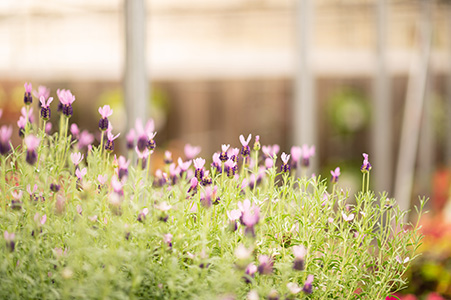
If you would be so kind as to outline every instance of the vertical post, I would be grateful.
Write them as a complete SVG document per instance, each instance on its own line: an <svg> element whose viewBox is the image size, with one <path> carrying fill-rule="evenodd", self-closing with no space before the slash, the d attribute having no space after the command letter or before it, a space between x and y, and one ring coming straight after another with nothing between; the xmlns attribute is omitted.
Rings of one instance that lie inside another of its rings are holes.
<svg viewBox="0 0 451 300"><path fill-rule="evenodd" d="M297 47L296 52L295 79L293 113L293 139L294 145L300 145L305 143L310 145L314 145L318 148L317 142L316 121L316 106L314 88L314 75L312 69L312 29L314 10L313 8L314 2L310 0L298 0L296 10L296 25ZM317 154L311 162L311 170L316 171L318 164Z"/></svg>
<svg viewBox="0 0 451 300"><path fill-rule="evenodd" d="M373 87L374 97L373 102L374 112L372 124L373 128L372 142L373 142L371 154L373 158L375 186L375 191L386 191L390 194L392 187L392 182L393 162L392 164L393 139L392 132L393 128L390 86L390 74L387 70L387 45L386 41L387 29L387 0L378 0L376 10L376 26L377 24L376 35L376 74Z"/></svg>
<svg viewBox="0 0 451 300"><path fill-rule="evenodd" d="M431 15L432 5L429 0L421 0L421 19L419 23L419 28L418 43L420 47L419 53L415 56L411 66L408 82L402 128L396 173L395 190L395 197L398 202L401 209L406 210L410 209L411 194L413 185L415 165L419 138L420 124L424 102L426 87L431 44Z"/></svg>
<svg viewBox="0 0 451 300"><path fill-rule="evenodd" d="M124 84L125 104L127 116L127 129L132 128L137 118L141 118L144 123L147 119L148 105L149 87L146 67L147 69L146 56L146 15L145 0L124 0L125 24L125 69Z"/></svg>
<svg viewBox="0 0 451 300"><path fill-rule="evenodd" d="M446 115L451 117L451 49L448 49L448 54L449 52L448 59L449 59L448 64L448 69L449 67L447 79L448 83L447 86L446 105L447 113ZM447 128L446 133L446 155L445 153L446 165L451 168L451 118L448 117L446 123L447 121L446 128ZM448 14L448 36L451 37L451 6L447 4Z"/></svg>

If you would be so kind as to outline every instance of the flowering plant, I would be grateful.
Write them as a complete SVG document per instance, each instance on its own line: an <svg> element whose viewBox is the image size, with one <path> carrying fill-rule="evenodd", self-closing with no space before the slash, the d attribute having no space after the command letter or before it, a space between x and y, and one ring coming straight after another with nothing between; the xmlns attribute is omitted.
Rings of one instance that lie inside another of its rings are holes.
<svg viewBox="0 0 451 300"><path fill-rule="evenodd" d="M313 147L298 147L278 158L279 146L264 146L260 153L260 137L256 137L253 147L249 146L252 136L240 136L241 150L225 144L215 153L211 164L199 156L200 148L185 146L186 156L173 161L171 153L165 153L165 166L150 175L150 160L156 146L153 121L144 126L138 121L135 130L127 135L128 155L113 157L115 136L107 119L113 113L108 106L98 110L101 116L99 123L101 140L99 145L80 141L81 135L73 125L68 133L75 98L70 91L60 90L61 111L59 132L49 135L44 117L39 125L26 121L22 129L24 141L20 146L10 145L10 129L0 129L2 145L1 172L0 230L4 239L0 246L0 298L19 299L101 298L178 299L298 299L381 299L406 286L403 275L416 254L421 238L417 225L404 222L405 213L383 193L379 198L368 189L370 166L367 154L362 169L364 176L363 190L354 197L337 186L341 169L332 171L332 187L321 177L296 176L299 167L304 175L314 151ZM44 101L45 116L50 116L50 101ZM28 104L32 97L27 86L26 96ZM418 210L421 216L424 200ZM297 160L291 164L290 155Z"/></svg>

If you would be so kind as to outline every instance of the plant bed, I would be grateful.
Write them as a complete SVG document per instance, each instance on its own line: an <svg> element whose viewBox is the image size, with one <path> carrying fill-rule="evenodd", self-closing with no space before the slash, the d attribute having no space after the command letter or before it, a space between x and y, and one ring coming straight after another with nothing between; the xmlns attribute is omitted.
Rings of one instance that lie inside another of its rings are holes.
<svg viewBox="0 0 451 300"><path fill-rule="evenodd" d="M163 167L150 175L150 161L156 145L152 120L145 126L138 121L134 134L127 135L130 151L124 156L113 155L116 136L108 119L112 112L108 106L100 108L101 145L92 145L93 139L71 130L70 118L75 97L68 91L57 91L61 107L59 131L49 135L46 117L51 111L48 95L41 100L41 121L29 123L31 87L26 85L24 116L19 123L23 140L22 145L10 145L10 127L4 126L1 131L1 190L0 227L4 240L0 245L0 299L318 299L381 299L407 286L403 276L414 257L422 236L418 231L418 224L403 223L406 212L401 212L394 200L382 195L378 197L368 189L371 166L366 155L362 168L363 180L362 191L354 196L337 186L339 169L332 171L331 183L319 177L296 176L297 172L305 175L313 150L308 147L293 147L290 155L282 153L278 159L278 146L260 146L259 137L251 146L250 139L240 136L240 149L223 145L210 164L198 156L199 150L188 145L185 149L185 157L173 161L170 153L166 153ZM424 204L421 200L420 215Z"/></svg>

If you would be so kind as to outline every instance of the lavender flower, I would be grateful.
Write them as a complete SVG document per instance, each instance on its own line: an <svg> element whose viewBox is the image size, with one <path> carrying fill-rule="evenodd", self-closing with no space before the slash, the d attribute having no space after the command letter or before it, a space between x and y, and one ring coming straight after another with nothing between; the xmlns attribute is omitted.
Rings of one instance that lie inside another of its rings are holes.
<svg viewBox="0 0 451 300"><path fill-rule="evenodd" d="M127 145L127 149L129 150L132 150L134 147L134 141L136 136L135 131L133 128L132 129L131 128L126 136Z"/></svg>
<svg viewBox="0 0 451 300"><path fill-rule="evenodd" d="M258 257L259 263L259 265L257 269L259 273L263 275L266 274L271 274L273 271L273 266L274 262L269 256L265 255L261 255Z"/></svg>
<svg viewBox="0 0 451 300"><path fill-rule="evenodd" d="M98 125L100 130L102 131L106 131L108 128L109 124L108 117L112 115L113 111L110 107L109 105L104 105L103 107L99 107L98 112L100 113L101 117L101 118Z"/></svg>
<svg viewBox="0 0 451 300"><path fill-rule="evenodd" d="M117 159L118 167L118 176L121 181L124 177L128 176L128 169L130 162L129 160L125 160L127 159L123 156L120 156L118 160Z"/></svg>
<svg viewBox="0 0 451 300"><path fill-rule="evenodd" d="M194 159L195 172L195 176L199 182L201 182L203 178L204 174L204 170L203 168L205 164L205 159L199 158L195 158L197 159Z"/></svg>
<svg viewBox="0 0 451 300"><path fill-rule="evenodd" d="M303 167L308 167L310 164L310 159L315 153L315 146L313 146L309 147L308 145L304 144L302 147L302 159L301 163Z"/></svg>
<svg viewBox="0 0 451 300"><path fill-rule="evenodd" d="M260 140L260 136L258 134L257 136L256 134L254 143L253 148L254 151L259 151L261 148Z"/></svg>
<svg viewBox="0 0 451 300"><path fill-rule="evenodd" d="M169 165L170 164L173 162L172 155L173 154L169 151L165 151L164 156L164 163Z"/></svg>
<svg viewBox="0 0 451 300"><path fill-rule="evenodd" d="M108 130L107 131L107 140L105 144L104 148L107 152L111 152L114 151L114 141L118 136L119 138L120 133L114 136L112 133L112 127L110 123Z"/></svg>
<svg viewBox="0 0 451 300"><path fill-rule="evenodd" d="M364 159L363 163L361 167L361 171L364 173L368 172L372 169L372 165L370 163L368 159L368 154L364 153L362 154L364 158Z"/></svg>
<svg viewBox="0 0 451 300"><path fill-rule="evenodd" d="M330 171L332 176L331 178L331 182L333 183L337 183L338 181L339 176L341 175L340 170L340 169L338 166L334 171Z"/></svg>
<svg viewBox="0 0 451 300"><path fill-rule="evenodd" d="M245 157L249 156L250 152L250 148L249 145L248 145L252 137L252 136L250 133L247 138L246 140L243 135L239 135L241 136L239 138L242 145L241 152L242 156Z"/></svg>
<svg viewBox="0 0 451 300"><path fill-rule="evenodd" d="M1 155L5 155L9 153L11 150L10 140L12 135L12 131L13 131L12 127L10 126L3 125L0 129L0 153Z"/></svg>
<svg viewBox="0 0 451 300"><path fill-rule="evenodd" d="M50 95L50 89L44 86L40 85L38 88L38 90L33 91L33 95L37 98L40 99L41 97L45 97L43 98L48 99Z"/></svg>
<svg viewBox="0 0 451 300"><path fill-rule="evenodd" d="M217 192L218 188L219 187L215 186L212 188L211 186L207 186L205 189L205 193L201 193L201 198L200 200L202 205L207 208L211 207L212 204L218 204L220 199L217 196Z"/></svg>
<svg viewBox="0 0 451 300"><path fill-rule="evenodd" d="M47 102L46 99L44 96L42 96L40 97L41 109L40 114L42 119L45 120L49 120L51 115L50 105L53 100L53 97L48 98Z"/></svg>
<svg viewBox="0 0 451 300"><path fill-rule="evenodd" d="M24 140L25 144L27 147L26 161L31 165L34 165L36 162L37 158L37 154L36 150L39 145L40 141L40 139L30 134Z"/></svg>
<svg viewBox="0 0 451 300"><path fill-rule="evenodd" d="M5 230L4 234L4 238L6 242L6 244L10 251L13 252L15 248L15 233L7 233L9 232Z"/></svg>
<svg viewBox="0 0 451 300"><path fill-rule="evenodd" d="M222 151L219 156L220 161L225 162L229 159L228 158L227 152L230 146L230 144L224 144L221 146Z"/></svg>
<svg viewBox="0 0 451 300"><path fill-rule="evenodd" d="M290 158L290 157L289 153L288 156L284 151L281 156L283 163L281 166L281 171L286 173L290 171L290 166L288 162Z"/></svg>
<svg viewBox="0 0 451 300"><path fill-rule="evenodd" d="M61 104L61 108L63 115L64 115L68 118L70 118L73 114L73 110L72 105L75 100L75 96L73 96L70 90L61 90L57 89L57 94Z"/></svg>
<svg viewBox="0 0 451 300"><path fill-rule="evenodd" d="M77 168L79 164L83 159L84 155L82 153L78 152L77 153L73 152L75 153L71 153L70 157L72 162L75 166Z"/></svg>
<svg viewBox="0 0 451 300"><path fill-rule="evenodd" d="M294 260L293 269L296 270L300 270L298 271L304 270L304 264L306 252L304 245L297 245L292 248L294 256Z"/></svg>
<svg viewBox="0 0 451 300"><path fill-rule="evenodd" d="M301 147L296 146L292 146L291 149L290 153L291 155L291 168L296 169L297 169L299 163L301 158L302 153L301 148Z"/></svg>
<svg viewBox="0 0 451 300"><path fill-rule="evenodd" d="M307 294L311 294L313 292L313 288L312 284L314 279L314 275L308 275L303 287L303 292Z"/></svg>
<svg viewBox="0 0 451 300"><path fill-rule="evenodd" d="M190 144L186 144L184 148L184 152L185 154L186 160L191 160L198 155L201 151L201 147L197 146L191 146Z"/></svg>
<svg viewBox="0 0 451 300"><path fill-rule="evenodd" d="M26 105L30 105L32 103L33 99L31 94L32 88L32 84L30 83L25 83L24 85L25 89L24 98L24 104Z"/></svg>
<svg viewBox="0 0 451 300"><path fill-rule="evenodd" d="M26 117L22 116L20 116L18 121L17 124L19 128L19 135L22 139L24 137L25 133L25 128L27 124L27 120Z"/></svg>
<svg viewBox="0 0 451 300"><path fill-rule="evenodd" d="M225 162L225 172L226 172L228 177L233 177L235 174L237 170L237 166L236 162L235 162L231 159L230 159Z"/></svg>

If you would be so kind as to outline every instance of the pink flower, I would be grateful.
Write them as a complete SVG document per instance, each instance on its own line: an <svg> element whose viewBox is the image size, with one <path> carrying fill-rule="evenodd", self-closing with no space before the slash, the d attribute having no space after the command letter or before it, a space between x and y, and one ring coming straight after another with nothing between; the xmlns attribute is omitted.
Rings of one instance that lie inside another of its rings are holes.
<svg viewBox="0 0 451 300"><path fill-rule="evenodd" d="M75 153L71 153L70 158L71 156L71 160L75 166L79 166L78 165L83 159L84 155L79 152Z"/></svg>
<svg viewBox="0 0 451 300"><path fill-rule="evenodd" d="M281 158L284 164L288 164L289 158L290 160L290 156L289 154L287 155L284 151L281 156Z"/></svg>
<svg viewBox="0 0 451 300"><path fill-rule="evenodd" d="M94 139L94 136L86 130L83 130L80 134L78 140L78 147L81 149L93 143Z"/></svg>
<svg viewBox="0 0 451 300"><path fill-rule="evenodd" d="M342 213L343 219L347 222L351 221L353 220L355 215L354 214L346 215L343 211Z"/></svg>
<svg viewBox="0 0 451 300"><path fill-rule="evenodd" d="M48 98L47 102L45 99L47 99L43 96L41 96L40 99L41 107L48 108L51 103L52 103L53 99L53 97Z"/></svg>
<svg viewBox="0 0 451 300"><path fill-rule="evenodd" d="M112 115L113 111L110 107L109 105L104 105L103 107L99 107L98 112L102 115L100 116L104 119L107 118Z"/></svg>
<svg viewBox="0 0 451 300"><path fill-rule="evenodd" d="M308 147L310 146L307 145L305 143L302 147L302 166L307 167L310 165L310 159L315 153L315 146Z"/></svg>
<svg viewBox="0 0 451 300"><path fill-rule="evenodd" d="M26 189L30 196L34 194L36 192L38 188L37 184L34 185L33 190L31 190L31 187L29 183L26 188Z"/></svg>
<svg viewBox="0 0 451 300"><path fill-rule="evenodd" d="M11 150L10 140L11 138L12 132L13 130L11 126L2 125L0 129L0 154L4 155L10 152Z"/></svg>
<svg viewBox="0 0 451 300"><path fill-rule="evenodd" d="M199 146L195 147L196 146L191 146L190 144L186 144L184 148L184 152L185 154L186 160L191 160L195 157L200 153L201 149Z"/></svg>
<svg viewBox="0 0 451 300"><path fill-rule="evenodd" d="M75 172L76 175L79 180L81 181L83 178L87 173L87 169L85 168L84 168L81 170L77 168Z"/></svg>
<svg viewBox="0 0 451 300"><path fill-rule="evenodd" d="M42 97L46 98L45 99L49 98L50 93L50 89L44 86L40 85L37 91L33 91L34 96L38 98L39 100Z"/></svg>
<svg viewBox="0 0 451 300"><path fill-rule="evenodd" d="M274 262L269 256L265 255L261 255L258 257L259 263L259 265L257 269L260 274L269 274L273 272L273 266Z"/></svg>
<svg viewBox="0 0 451 300"><path fill-rule="evenodd" d="M62 89L63 90L58 89L57 91L57 95L60 101L63 105L71 105L75 100L75 96L73 96L70 90L66 90Z"/></svg>
<svg viewBox="0 0 451 300"><path fill-rule="evenodd" d="M228 217L230 221L235 221L239 219L240 219L240 218L242 214L242 213L239 209L235 209L235 210L228 211L226 212Z"/></svg>
<svg viewBox="0 0 451 300"><path fill-rule="evenodd" d="M371 170L372 169L372 165L370 163L368 159L368 154L364 153L362 154L364 158L364 159L363 163L361 167L361 171L363 172L367 172Z"/></svg>
<svg viewBox="0 0 451 300"><path fill-rule="evenodd" d="M304 293L309 294L311 294L313 292L313 288L312 284L314 279L314 275L308 275L307 278L307 280L305 281L303 289Z"/></svg>
<svg viewBox="0 0 451 300"><path fill-rule="evenodd" d="M20 116L18 121L17 124L20 129L24 129L27 123L27 121L25 117L24 116Z"/></svg>
<svg viewBox="0 0 451 300"><path fill-rule="evenodd" d="M24 84L25 92L27 93L31 93L32 89L32 84L30 83L26 83Z"/></svg>
<svg viewBox="0 0 451 300"><path fill-rule="evenodd" d="M178 161L178 165L183 173L184 172L190 167L190 166L192 162L191 160L184 162L183 161L179 156Z"/></svg>
<svg viewBox="0 0 451 300"><path fill-rule="evenodd" d="M173 238L172 234L168 233L169 234L165 234L163 237L163 239L164 243L165 243L170 247L172 247L172 238Z"/></svg>
<svg viewBox="0 0 451 300"><path fill-rule="evenodd" d="M131 150L132 149L134 148L134 141L136 136L135 131L133 128L132 129L131 128L126 136L127 145L127 149Z"/></svg>
<svg viewBox="0 0 451 300"><path fill-rule="evenodd" d="M239 138L241 143L244 148L244 146L248 146L248 145L252 137L252 136L250 133L247 138L246 140L243 135L239 135L241 136Z"/></svg>
<svg viewBox="0 0 451 300"><path fill-rule="evenodd" d="M31 134L24 139L24 141L27 147L27 151L34 151L38 147L40 143L40 139L37 137Z"/></svg>
<svg viewBox="0 0 451 300"><path fill-rule="evenodd" d="M340 169L338 166L334 171L330 171L332 176L331 181L333 183L337 183L338 181L338 177L339 177L341 173L340 174Z"/></svg>
<svg viewBox="0 0 451 300"><path fill-rule="evenodd" d="M205 159L200 158L196 158L195 160L194 158L194 165L196 169L202 169L204 167L205 163Z"/></svg>
<svg viewBox="0 0 451 300"><path fill-rule="evenodd" d="M101 185L104 185L106 182L108 178L108 176L106 175L98 175L97 179Z"/></svg>

